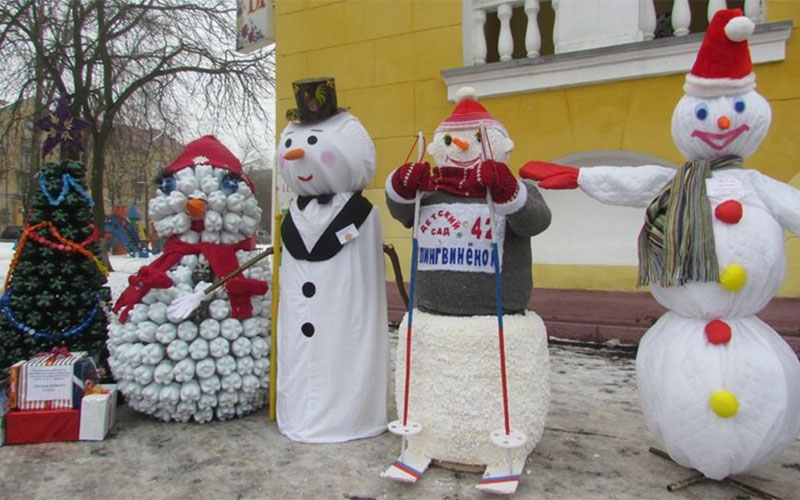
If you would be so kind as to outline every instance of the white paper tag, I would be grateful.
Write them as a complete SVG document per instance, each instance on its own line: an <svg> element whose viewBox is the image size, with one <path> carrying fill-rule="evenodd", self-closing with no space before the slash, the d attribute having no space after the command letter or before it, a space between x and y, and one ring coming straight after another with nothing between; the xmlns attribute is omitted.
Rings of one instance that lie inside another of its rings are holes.
<svg viewBox="0 0 800 500"><path fill-rule="evenodd" d="M36 365L26 367L26 401L72 400L73 380L74 365L36 366Z"/></svg>
<svg viewBox="0 0 800 500"><path fill-rule="evenodd" d="M418 270L437 270L494 273L491 240L491 223L487 205L476 203L453 203L421 206L418 236L419 247ZM500 254L500 264L502 264L502 253L505 225L505 217L496 213L498 233L496 237Z"/></svg>
<svg viewBox="0 0 800 500"><path fill-rule="evenodd" d="M744 197L746 193L746 190L740 180L732 177L725 176L706 179L706 185L707 195L709 198L724 199L740 199Z"/></svg>
<svg viewBox="0 0 800 500"><path fill-rule="evenodd" d="M359 233L357 229L353 223L336 232L336 235L340 243L340 244L344 245L348 243L358 237Z"/></svg>

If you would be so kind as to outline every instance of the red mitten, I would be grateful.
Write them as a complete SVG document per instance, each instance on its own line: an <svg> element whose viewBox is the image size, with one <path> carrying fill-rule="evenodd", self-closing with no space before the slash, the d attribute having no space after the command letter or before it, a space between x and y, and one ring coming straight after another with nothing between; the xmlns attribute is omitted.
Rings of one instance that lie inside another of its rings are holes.
<svg viewBox="0 0 800 500"><path fill-rule="evenodd" d="M548 189L574 189L578 187L578 179L579 169L574 167L560 165L546 162L533 161L525 164L520 170L520 176L524 178L539 181L539 186Z"/></svg>
<svg viewBox="0 0 800 500"><path fill-rule="evenodd" d="M491 191L493 202L500 203L506 203L515 197L519 188L517 181L512 172L506 164L492 160L487 160L482 162L477 166L476 171L477 183L485 187Z"/></svg>
<svg viewBox="0 0 800 500"><path fill-rule="evenodd" d="M418 190L428 190L430 182L430 164L426 162L424 163L407 163L398 168L392 175L391 183L396 193L406 199L410 199L414 198Z"/></svg>

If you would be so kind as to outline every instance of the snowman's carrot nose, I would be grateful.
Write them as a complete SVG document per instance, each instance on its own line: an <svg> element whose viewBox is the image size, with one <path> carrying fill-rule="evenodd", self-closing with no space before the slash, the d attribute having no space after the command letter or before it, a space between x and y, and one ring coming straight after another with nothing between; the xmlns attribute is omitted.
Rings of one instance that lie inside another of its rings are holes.
<svg viewBox="0 0 800 500"><path fill-rule="evenodd" d="M191 219L199 219L204 217L206 210L206 203L202 199L192 198L187 201L186 209Z"/></svg>
<svg viewBox="0 0 800 500"><path fill-rule="evenodd" d="M730 119L726 116L722 116L720 117L719 117L717 122L720 129L725 130L729 128L731 124Z"/></svg>
<svg viewBox="0 0 800 500"><path fill-rule="evenodd" d="M452 138L452 142L458 147L462 150L466 150L469 148L469 144L466 142L460 139L456 138Z"/></svg>
<svg viewBox="0 0 800 500"><path fill-rule="evenodd" d="M287 151L283 156L283 158L287 160L292 160L299 159L304 157L304 150L301 148L297 148Z"/></svg>

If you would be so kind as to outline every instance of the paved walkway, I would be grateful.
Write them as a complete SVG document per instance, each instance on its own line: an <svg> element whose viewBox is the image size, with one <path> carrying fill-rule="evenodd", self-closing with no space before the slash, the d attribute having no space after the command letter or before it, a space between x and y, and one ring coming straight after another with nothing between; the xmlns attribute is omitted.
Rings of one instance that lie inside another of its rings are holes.
<svg viewBox="0 0 800 500"><path fill-rule="evenodd" d="M379 474L399 452L400 440L388 433L372 439L333 445L302 445L284 439L263 411L239 420L208 424L163 424L121 406L115 428L107 441L96 443L64 443L0 447L0 499L90 498L111 499L169 498L372 499L436 499L449 500L498 498L479 493L474 487L480 475L430 468L416 486L401 485L380 479ZM551 346L552 404L544 436L529 459L516 498L555 499L592 498L745 499L750 497L724 484L704 483L672 494L664 485L691 476L691 472L647 452L653 442L649 439L637 404L633 358L629 352L570 346ZM796 441L779 460L741 479L785 499L800 498L800 441Z"/></svg>

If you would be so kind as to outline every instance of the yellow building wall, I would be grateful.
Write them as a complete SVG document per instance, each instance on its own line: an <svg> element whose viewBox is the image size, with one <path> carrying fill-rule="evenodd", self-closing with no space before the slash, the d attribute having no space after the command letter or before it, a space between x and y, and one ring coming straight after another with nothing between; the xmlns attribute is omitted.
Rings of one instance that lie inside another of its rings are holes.
<svg viewBox="0 0 800 500"><path fill-rule="evenodd" d="M286 125L285 111L295 106L290 83L298 79L324 75L336 77L339 104L359 118L374 139L377 150L376 178L364 194L381 210L385 240L397 247L407 280L410 255L410 232L390 217L385 205L383 186L387 175L403 162L418 130L430 137L437 125L453 111L440 71L462 66L461 2L456 0L277 0L276 8L277 132ZM547 160L590 149L613 149L633 151L661 157L677 164L684 161L672 140L669 127L673 108L682 94L683 74L481 99L490 112L504 122L516 144L510 163L514 171L528 160ZM794 20L785 61L755 66L759 91L772 103L773 126L759 151L746 163L775 178L800 188L800 149L797 145L800 104L800 2L792 0L768 0L767 9L768 21ZM533 266L536 287L624 290L635 290L636 272L635 266L563 265L541 264ZM789 273L779 295L800 297L800 240L787 234Z"/></svg>

